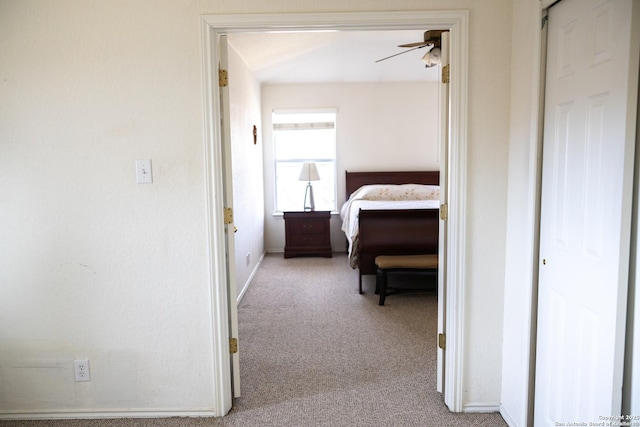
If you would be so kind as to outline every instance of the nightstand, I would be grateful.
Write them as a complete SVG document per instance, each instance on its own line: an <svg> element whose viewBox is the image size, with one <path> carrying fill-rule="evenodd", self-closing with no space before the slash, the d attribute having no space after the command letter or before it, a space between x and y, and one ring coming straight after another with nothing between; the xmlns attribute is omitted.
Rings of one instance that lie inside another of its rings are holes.
<svg viewBox="0 0 640 427"><path fill-rule="evenodd" d="M285 242L284 257L289 258L297 256L306 256L311 255L327 257L332 257L330 237L330 219L331 215L330 211L311 211L309 212L284 212L285 230Z"/></svg>

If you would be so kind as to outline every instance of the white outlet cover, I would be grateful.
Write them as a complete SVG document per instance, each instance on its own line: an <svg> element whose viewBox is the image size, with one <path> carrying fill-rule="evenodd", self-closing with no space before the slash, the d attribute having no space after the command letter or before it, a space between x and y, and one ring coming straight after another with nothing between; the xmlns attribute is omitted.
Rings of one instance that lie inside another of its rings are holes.
<svg viewBox="0 0 640 427"><path fill-rule="evenodd" d="M74 376L76 382L87 382L91 381L91 376L90 372L89 359L80 359L78 360L74 360Z"/></svg>

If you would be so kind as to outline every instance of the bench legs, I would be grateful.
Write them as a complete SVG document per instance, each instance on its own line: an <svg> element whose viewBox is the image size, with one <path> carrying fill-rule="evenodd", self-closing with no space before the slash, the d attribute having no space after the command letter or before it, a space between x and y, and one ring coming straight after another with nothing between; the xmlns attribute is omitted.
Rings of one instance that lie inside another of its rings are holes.
<svg viewBox="0 0 640 427"><path fill-rule="evenodd" d="M377 269L376 274L376 293L379 293L379 305L384 305L385 300L387 292L387 276L386 271L381 269Z"/></svg>
<svg viewBox="0 0 640 427"><path fill-rule="evenodd" d="M379 276L381 271L385 278L385 286L386 284L386 274L381 270L377 270L376 275L376 282L375 293L376 295L380 293L380 280L381 280ZM362 275L360 272L359 277L359 293L362 294L364 293L362 289ZM386 290L386 285L385 288Z"/></svg>
<svg viewBox="0 0 640 427"><path fill-rule="evenodd" d="M385 302L386 296L395 293L437 290L437 285L438 269L391 269L387 270L378 268L376 272L376 293L379 293L379 305L383 306ZM396 288L388 289L388 278L389 274L400 275L420 276L423 277L431 283L433 281L432 286L423 288L412 288L402 289Z"/></svg>

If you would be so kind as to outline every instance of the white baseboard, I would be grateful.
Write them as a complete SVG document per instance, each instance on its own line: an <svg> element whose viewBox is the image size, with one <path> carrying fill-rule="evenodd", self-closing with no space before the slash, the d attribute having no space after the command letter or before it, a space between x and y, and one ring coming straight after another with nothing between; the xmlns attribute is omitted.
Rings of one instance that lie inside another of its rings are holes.
<svg viewBox="0 0 640 427"><path fill-rule="evenodd" d="M509 412L501 403L500 407L500 411L499 409L500 414L509 427L519 427L518 425Z"/></svg>
<svg viewBox="0 0 640 427"><path fill-rule="evenodd" d="M463 412L474 413L489 413L500 412L500 404L476 403L463 404Z"/></svg>
<svg viewBox="0 0 640 427"><path fill-rule="evenodd" d="M241 301L244 295L248 289L253 279L265 257L265 253L263 252L255 267L254 268L251 273L237 298L237 303L238 305Z"/></svg>
<svg viewBox="0 0 640 427"><path fill-rule="evenodd" d="M184 418L199 417L206 417L210 418L220 416L212 409L180 410L165 411L160 409L138 410L129 411L125 409L118 409L111 411L89 411L85 410L69 411L53 411L31 412L11 411L3 412L0 416L0 420L44 420L49 419L53 420L58 419L93 419L138 418L161 418L180 417Z"/></svg>

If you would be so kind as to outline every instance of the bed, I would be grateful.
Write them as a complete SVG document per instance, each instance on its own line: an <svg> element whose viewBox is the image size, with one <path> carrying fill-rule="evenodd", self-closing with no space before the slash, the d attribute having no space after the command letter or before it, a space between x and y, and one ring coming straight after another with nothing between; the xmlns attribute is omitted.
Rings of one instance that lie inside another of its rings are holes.
<svg viewBox="0 0 640 427"><path fill-rule="evenodd" d="M381 255L438 254L439 216L439 171L398 172L347 172L345 181L347 200L341 209L342 228L347 238L349 249L349 262L352 268L359 270L359 290L362 294L362 275L376 274L375 257ZM391 198L384 195L391 194Z"/></svg>

